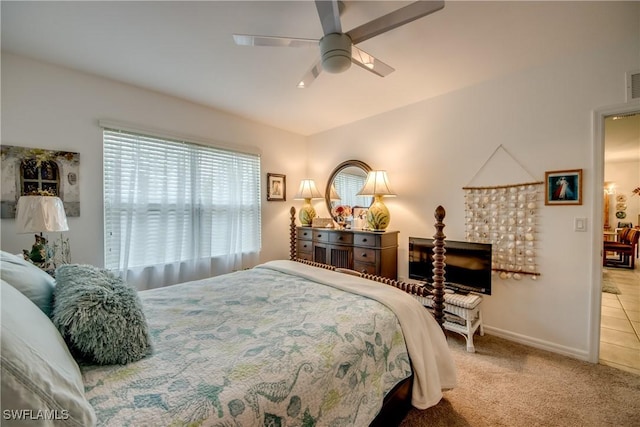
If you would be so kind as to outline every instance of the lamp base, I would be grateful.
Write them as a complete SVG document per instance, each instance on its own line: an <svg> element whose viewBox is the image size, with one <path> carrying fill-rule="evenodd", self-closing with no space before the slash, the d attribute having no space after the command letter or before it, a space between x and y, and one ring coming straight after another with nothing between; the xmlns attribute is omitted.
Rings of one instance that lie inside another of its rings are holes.
<svg viewBox="0 0 640 427"><path fill-rule="evenodd" d="M386 206L382 201L382 196L374 196L375 200L369 208L367 214L367 224L370 231L385 231L389 224L390 220L390 214Z"/></svg>
<svg viewBox="0 0 640 427"><path fill-rule="evenodd" d="M48 244L48 240L41 234L39 235L35 235L35 242L30 251L28 250L23 250L23 255L25 259L39 266L44 265L51 257L52 253L51 249Z"/></svg>
<svg viewBox="0 0 640 427"><path fill-rule="evenodd" d="M35 236L35 243L30 250L23 250L23 258L50 274L53 275L57 267L63 264L68 264L71 262L69 240L61 234L59 239L52 244L41 234Z"/></svg>
<svg viewBox="0 0 640 427"><path fill-rule="evenodd" d="M311 226L313 220L316 216L316 212L310 202L310 199L305 199L305 203L301 208L299 214L299 218L302 226Z"/></svg>

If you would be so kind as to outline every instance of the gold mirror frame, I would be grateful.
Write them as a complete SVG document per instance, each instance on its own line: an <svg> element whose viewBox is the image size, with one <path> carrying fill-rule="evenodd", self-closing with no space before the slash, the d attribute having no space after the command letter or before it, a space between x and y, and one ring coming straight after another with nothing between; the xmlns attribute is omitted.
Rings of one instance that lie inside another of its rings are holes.
<svg viewBox="0 0 640 427"><path fill-rule="evenodd" d="M351 159L353 160L348 160L341 163L334 169L328 179L325 191L325 200L327 209L331 217L336 221L336 217L332 214L331 190L332 186L337 175L344 170L351 167L359 168L365 172L365 174L372 170L370 166L364 162L359 160L355 160Z"/></svg>

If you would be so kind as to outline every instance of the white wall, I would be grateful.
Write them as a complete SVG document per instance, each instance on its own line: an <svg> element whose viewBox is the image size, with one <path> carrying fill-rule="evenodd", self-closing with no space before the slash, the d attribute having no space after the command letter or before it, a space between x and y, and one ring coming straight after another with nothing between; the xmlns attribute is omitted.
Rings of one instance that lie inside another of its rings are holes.
<svg viewBox="0 0 640 427"><path fill-rule="evenodd" d="M612 228L615 228L619 222L630 222L635 226L640 225L640 195L633 195L632 191L640 185L640 161L630 161L626 162L606 162L604 174L606 181L615 183L616 194L609 196L610 205L609 222ZM616 216L617 195L625 195L627 208L624 212L628 215L623 219L618 219Z"/></svg>
<svg viewBox="0 0 640 427"><path fill-rule="evenodd" d="M175 98L2 52L1 69L2 97L1 101L2 113L1 122L2 144L80 152L80 193L81 217L68 218L70 230L66 235L70 238L73 262L102 266L104 262L102 175L102 132L97 120L104 119L125 122L137 126L226 144L258 147L262 153L262 178L266 182L266 172L287 174L287 202L266 202L266 183L262 189L262 237L263 245L260 261L288 257L289 246L288 229L289 208L298 183L306 175L307 160L306 143L304 137L266 126ZM16 235L14 219L2 219L1 249L16 254L33 245L33 235Z"/></svg>
<svg viewBox="0 0 640 427"><path fill-rule="evenodd" d="M600 278L591 277L594 247L592 237L601 218L590 218L594 201L592 117L593 109L625 102L625 71L640 68L640 42L635 24L628 43L594 49L589 46L572 57L564 57L550 63L341 127L310 138L310 169L314 178L323 186L332 168L340 162L350 158L362 159L375 169L387 169L391 184L399 197L385 199L392 215L390 229L400 230L399 275L406 277L408 236L430 237L435 233L433 213L437 205L443 205L447 210L445 234L452 240L464 240L464 203L462 187L468 184L500 144L527 170L518 176L512 171L522 169L506 160L490 162L481 174L486 182L473 181L475 185L515 184L530 175L543 182L546 170L584 169L583 206L546 206L540 202L537 264L541 275L536 282L526 278L521 281L493 279L493 294L485 299L483 312L486 328L494 334L584 359L590 359L590 317L593 301L591 289ZM575 217L587 217L589 232L574 232ZM321 215L327 213L321 202L316 206ZM597 194L601 198L601 182Z"/></svg>

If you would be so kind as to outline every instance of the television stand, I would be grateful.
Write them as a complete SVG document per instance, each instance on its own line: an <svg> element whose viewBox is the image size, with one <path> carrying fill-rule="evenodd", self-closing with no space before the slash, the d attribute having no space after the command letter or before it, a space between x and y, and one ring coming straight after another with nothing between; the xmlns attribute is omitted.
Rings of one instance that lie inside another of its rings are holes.
<svg viewBox="0 0 640 427"><path fill-rule="evenodd" d="M455 332L465 337L468 352L475 352L473 337L477 330L482 337L484 334L481 309L482 297L475 294L469 294L465 295L454 293L445 293L445 310L444 308L445 319L444 328L449 331ZM431 298L416 297L429 310L433 302Z"/></svg>

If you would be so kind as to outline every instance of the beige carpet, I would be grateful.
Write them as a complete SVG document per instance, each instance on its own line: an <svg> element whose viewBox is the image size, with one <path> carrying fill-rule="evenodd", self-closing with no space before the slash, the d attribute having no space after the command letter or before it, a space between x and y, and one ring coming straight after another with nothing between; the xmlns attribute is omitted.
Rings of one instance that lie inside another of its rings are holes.
<svg viewBox="0 0 640 427"><path fill-rule="evenodd" d="M448 339L458 370L458 387L444 393L444 399L436 406L422 411L412 408L400 427L512 426L517 427L546 426L560 426L565 427L640 426L640 376L602 365L588 363L518 344L489 335L474 338L476 353L466 353L464 338L454 333Z"/></svg>

